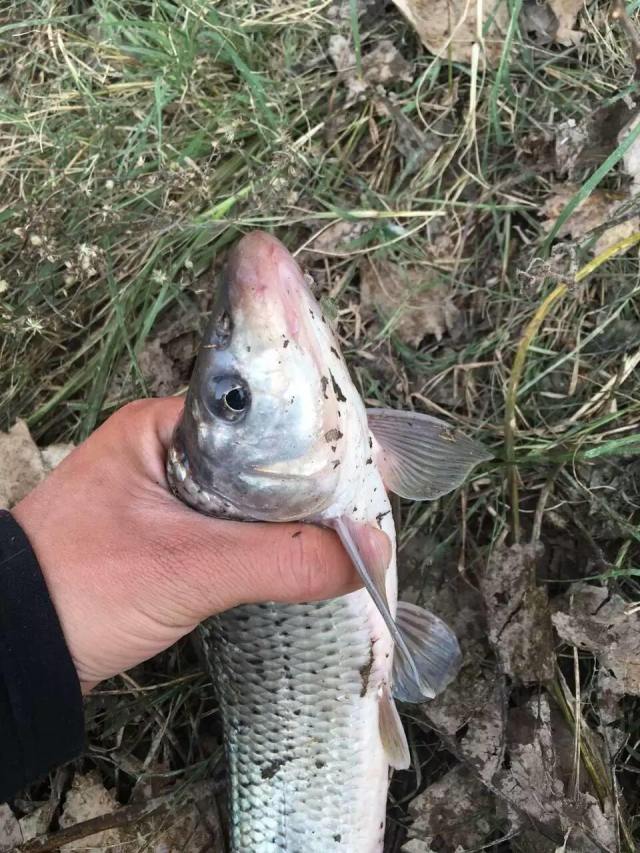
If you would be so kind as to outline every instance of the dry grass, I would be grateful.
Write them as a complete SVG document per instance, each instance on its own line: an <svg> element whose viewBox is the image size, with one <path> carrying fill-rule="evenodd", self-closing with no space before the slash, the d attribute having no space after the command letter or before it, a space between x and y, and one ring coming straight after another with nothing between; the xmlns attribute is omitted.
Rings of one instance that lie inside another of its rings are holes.
<svg viewBox="0 0 640 853"><path fill-rule="evenodd" d="M415 569L415 542L430 543L417 565L419 578L447 563L471 585L489 553L509 541L540 541L546 551L538 580L556 596L573 580L590 578L633 602L639 600L640 408L640 283L637 246L614 255L577 282L575 272L591 260L597 229L579 239L551 240L542 227L542 206L562 175L553 154L564 123L594 118L594 142L570 175L584 195L596 185L616 192L630 183L620 168L620 148L610 134L618 106L638 94L627 42L610 21L606 3L590 2L582 20L584 39L579 49L537 45L514 27L512 49L496 68L471 68L429 55L401 16L382 0L362 4L358 19L349 3L151 2L16 0L0 9L0 428L23 416L41 442L83 438L123 401L158 390L157 364L145 354L160 333L160 353L181 366L172 375L173 391L185 384L195 343L194 331L211 289L208 273L243 229L270 228L294 249L315 277L365 399L445 415L495 448L498 459L458 494L429 505L401 505L401 570ZM84 763L97 765L124 803L140 778L190 780L224 772L214 698L195 652L186 644L113 684L91 699L91 750ZM589 774L600 798L615 801L621 851L638 841L640 710L637 696L622 700L623 744L604 759L598 733L598 663L592 655L558 646L558 680L547 686L591 763ZM360 269L364 257L423 271L425 280L445 288L460 314L455 328L410 346L398 332L401 316L382 316L360 301ZM383 38L390 39L410 65L409 78L373 85L353 103L328 54L329 39L340 33L366 57ZM436 736L412 725L418 774L401 774L395 786L387 850L399 850L406 833L406 806L416 792L438 778L453 761ZM536 850L494 815L482 850ZM560 282L566 284L525 343L529 323ZM508 685L511 705L523 702L523 688ZM175 354L176 322L182 317L180 357ZM446 834L437 850L449 850Z"/></svg>

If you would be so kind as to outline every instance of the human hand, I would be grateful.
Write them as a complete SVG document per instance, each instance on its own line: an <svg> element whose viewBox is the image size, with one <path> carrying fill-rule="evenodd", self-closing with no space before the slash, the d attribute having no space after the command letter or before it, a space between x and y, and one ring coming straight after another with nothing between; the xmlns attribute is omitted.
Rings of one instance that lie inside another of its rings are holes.
<svg viewBox="0 0 640 853"><path fill-rule="evenodd" d="M334 532L305 524L245 523L208 518L185 506L167 490L164 466L168 446L184 402L179 398L141 400L121 408L72 453L53 472L11 511L27 535L38 559L84 693L100 681L125 670L169 647L206 617L243 603L266 601L292 602L318 600L350 592L360 583Z"/></svg>

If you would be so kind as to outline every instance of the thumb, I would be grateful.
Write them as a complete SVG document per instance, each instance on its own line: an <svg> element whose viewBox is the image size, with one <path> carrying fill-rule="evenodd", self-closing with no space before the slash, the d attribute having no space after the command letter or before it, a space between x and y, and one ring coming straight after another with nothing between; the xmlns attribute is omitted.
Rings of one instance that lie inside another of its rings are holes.
<svg viewBox="0 0 640 853"><path fill-rule="evenodd" d="M200 591L194 597L198 621L240 604L273 601L285 603L316 601L347 594L361 587L361 582L337 535L331 530L305 523L248 523L214 519L198 516L193 521L209 531L190 539L201 544L191 566L198 566L199 579L191 578L191 589ZM371 536L380 539L380 549L391 557L391 544L384 532L372 529Z"/></svg>

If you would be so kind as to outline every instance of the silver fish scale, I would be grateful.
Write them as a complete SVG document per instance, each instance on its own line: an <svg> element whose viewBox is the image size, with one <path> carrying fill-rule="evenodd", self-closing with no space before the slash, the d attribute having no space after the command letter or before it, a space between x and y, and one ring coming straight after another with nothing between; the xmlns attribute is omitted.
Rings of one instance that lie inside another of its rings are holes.
<svg viewBox="0 0 640 853"><path fill-rule="evenodd" d="M373 660L366 608L357 604L363 599L358 593L341 598L305 605L248 605L224 613L209 622L213 644L208 650L224 718L231 783L231 814L233 850L237 853L323 853L334 850L351 853L361 852L360 829L350 812L349 793L361 786L367 746L362 724L365 694L375 688L367 683Z"/></svg>

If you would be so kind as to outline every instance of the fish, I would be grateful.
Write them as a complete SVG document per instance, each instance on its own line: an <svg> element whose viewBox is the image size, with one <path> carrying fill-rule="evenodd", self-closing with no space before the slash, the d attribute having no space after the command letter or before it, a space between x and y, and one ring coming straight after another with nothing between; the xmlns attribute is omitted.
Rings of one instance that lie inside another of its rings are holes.
<svg viewBox="0 0 640 853"><path fill-rule="evenodd" d="M204 628L205 645L222 713L229 778L231 845L234 853L379 853L383 848L387 794L391 770L409 767L411 756L395 700L416 703L435 697L456 676L462 658L456 636L438 616L413 604L397 601L396 532L388 492L416 500L433 500L461 485L474 467L492 457L484 447L445 422L420 413L366 407L350 374L336 337L298 264L282 242L267 233L255 230L242 237L229 254L167 457L167 478L173 493L192 508L209 515L247 521L301 521L331 528L338 534L362 581L361 589L333 599L300 604L264 603L239 606L210 619ZM391 549L384 549L385 539L371 533L382 529Z"/></svg>

